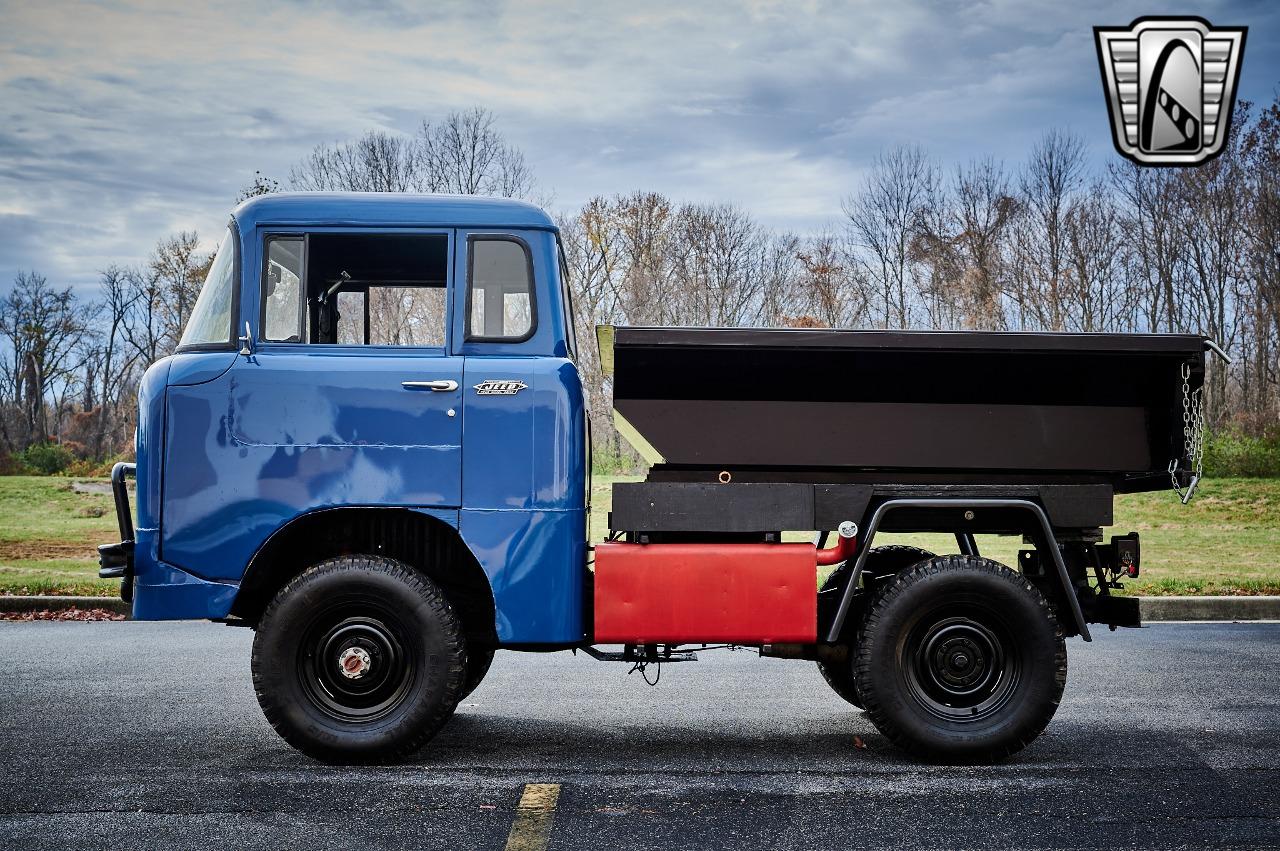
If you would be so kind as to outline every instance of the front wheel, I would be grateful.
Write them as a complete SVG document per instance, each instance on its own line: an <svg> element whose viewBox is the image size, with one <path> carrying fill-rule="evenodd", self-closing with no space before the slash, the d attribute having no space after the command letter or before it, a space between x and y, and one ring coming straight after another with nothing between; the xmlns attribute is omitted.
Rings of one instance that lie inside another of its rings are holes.
<svg viewBox="0 0 1280 851"><path fill-rule="evenodd" d="M1052 608L1040 592L1017 572L991 560L967 556L946 556L919 563L885 587L873 604L863 624L855 661L855 680L870 719L891 741L915 755L935 760L977 762L1003 758L1025 747L1043 731L1057 709L1065 684L1068 663L1063 636Z"/></svg>
<svg viewBox="0 0 1280 851"><path fill-rule="evenodd" d="M465 646L457 617L437 585L402 562L375 556L353 556L329 560L315 565L289 582L274 598L259 623L253 644L252 669L255 691L268 722L295 748L322 761L352 763L386 762L409 755L431 738L450 717L458 701L464 678Z"/></svg>
<svg viewBox="0 0 1280 851"><path fill-rule="evenodd" d="M473 648L469 646L466 658L463 684L459 694L460 701L469 696L480 684L491 667L496 651L492 648Z"/></svg>

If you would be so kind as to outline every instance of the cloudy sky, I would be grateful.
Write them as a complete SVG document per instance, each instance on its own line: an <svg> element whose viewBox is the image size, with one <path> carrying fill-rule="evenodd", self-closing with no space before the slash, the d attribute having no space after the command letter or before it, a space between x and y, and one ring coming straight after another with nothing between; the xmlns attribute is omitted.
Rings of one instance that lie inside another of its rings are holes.
<svg viewBox="0 0 1280 851"><path fill-rule="evenodd" d="M373 128L410 133L422 120L476 105L493 110L505 135L521 148L557 209L571 208L592 195L651 188L681 200L739 202L766 224L806 231L836 222L841 203L877 151L900 142L920 143L946 163L991 154L1016 165L1034 139L1049 127L1069 127L1086 136L1096 166L1114 160L1090 27L1126 24L1143 14L1193 11L1216 24L1250 26L1239 94L1268 102L1280 88L1280 2L1193 2L1175 8L1124 0L826 3L818 2L476 3L340 0L319 3L23 2L0 1L0 289L20 270L34 268L56 282L88 288L106 263L141 261L159 237L185 228L215 238L238 192L259 171L283 180L292 164L318 143L346 140Z"/></svg>

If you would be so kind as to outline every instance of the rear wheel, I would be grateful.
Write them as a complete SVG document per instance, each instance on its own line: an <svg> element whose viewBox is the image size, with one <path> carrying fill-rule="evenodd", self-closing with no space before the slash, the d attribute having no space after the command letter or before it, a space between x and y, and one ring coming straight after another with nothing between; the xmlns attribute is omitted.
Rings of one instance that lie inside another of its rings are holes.
<svg viewBox="0 0 1280 851"><path fill-rule="evenodd" d="M1042 732L1056 711L1065 685L1067 661L1063 635L1052 609L1041 593L1018 573L991 560L967 556L945 556L915 565L886 586L873 604L863 624L855 655L855 680L869 717L879 730L900 747L929 760L984 761L1005 757L1025 747Z"/></svg>
<svg viewBox="0 0 1280 851"><path fill-rule="evenodd" d="M417 750L443 726L455 708L464 679L465 645L457 618L437 585L402 562L373 555L332 559L313 566L289 582L270 603L258 626L253 646L252 667L255 690L267 720L292 746L317 759L333 762L367 763L396 760Z"/></svg>
<svg viewBox="0 0 1280 851"><path fill-rule="evenodd" d="M869 579L898 573L922 561L934 558L934 554L919 548L903 545L888 545L870 549L864 568L864 573ZM850 657L847 661L830 663L819 661L817 665L821 674L830 687L842 698L859 709L863 708L862 700L858 693L853 670L853 661ZM835 570L824 582L819 594L836 594L842 591L852 570L852 562L847 562Z"/></svg>

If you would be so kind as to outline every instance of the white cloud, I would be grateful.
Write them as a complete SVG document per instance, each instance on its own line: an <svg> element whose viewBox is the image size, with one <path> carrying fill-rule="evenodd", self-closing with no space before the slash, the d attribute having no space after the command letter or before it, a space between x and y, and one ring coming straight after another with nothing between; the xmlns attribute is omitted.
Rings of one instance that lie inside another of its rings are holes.
<svg viewBox="0 0 1280 851"><path fill-rule="evenodd" d="M1013 157L1046 126L1070 125L1088 135L1099 158L1110 152L1090 33L1094 24L1123 23L1151 9L1139 2L1024 3L1005 0L949 5L923 2L662 2L620 7L596 3L383 4L359 0L271 5L232 0L202 6L165 2L51 3L0 3L0 287L20 268L37 267L54 280L85 284L109 262L137 262L166 232L189 228L216 239L237 192L259 171L278 178L315 144L352 138L371 127L410 133L420 120L478 104L491 109L561 206L573 206L593 195L652 188L678 199L737 201L766 223L810 230L839 215L839 203L873 155L896 142L920 141L941 159L961 159L987 152ZM1266 98L1280 79L1275 46L1277 11L1268 7L1221 3L1202 12L1214 21L1252 25L1244 84Z"/></svg>

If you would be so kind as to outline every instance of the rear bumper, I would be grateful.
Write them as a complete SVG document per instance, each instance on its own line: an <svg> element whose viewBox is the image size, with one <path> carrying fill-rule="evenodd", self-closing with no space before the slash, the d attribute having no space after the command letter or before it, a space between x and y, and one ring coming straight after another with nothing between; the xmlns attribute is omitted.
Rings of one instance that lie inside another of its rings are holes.
<svg viewBox="0 0 1280 851"><path fill-rule="evenodd" d="M105 579L121 579L121 596L124 601L131 602L133 597L135 536L132 515L127 492L127 476L136 475L136 464L121 462L112 467L111 484L121 541L117 543L100 545L98 549L99 555L99 577Z"/></svg>

